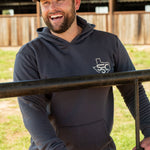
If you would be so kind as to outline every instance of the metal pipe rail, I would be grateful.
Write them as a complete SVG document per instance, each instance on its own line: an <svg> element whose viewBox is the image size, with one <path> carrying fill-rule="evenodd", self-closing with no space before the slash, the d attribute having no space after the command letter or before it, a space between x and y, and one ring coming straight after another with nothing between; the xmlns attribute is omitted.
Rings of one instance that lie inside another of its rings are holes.
<svg viewBox="0 0 150 150"><path fill-rule="evenodd" d="M77 76L61 78L56 78L39 80L25 81L20 82L16 82L0 83L0 98L3 98L21 96L27 95L42 94L52 92L56 92L68 90L82 89L85 88L100 86L110 86L114 85L125 84L134 83L134 79L138 79L138 82L150 81L150 69L148 70L143 70L128 72L121 72L115 73L101 74L82 76Z"/></svg>
<svg viewBox="0 0 150 150"><path fill-rule="evenodd" d="M102 86L110 86L124 84L131 84L131 83L135 85L135 108L136 112L135 116L135 126L136 132L135 130L136 138L136 150L143 150L140 147L139 119L139 90L138 86L140 81L141 82L150 81L150 69L148 70L144 70L125 72L121 72L104 74L100 74L83 76L77 76L61 78L46 79L40 80L25 81L19 82L1 83L0 86L0 98L14 97L19 96L31 95L38 94L42 94L52 92L56 92L70 90L80 89L93 87Z"/></svg>

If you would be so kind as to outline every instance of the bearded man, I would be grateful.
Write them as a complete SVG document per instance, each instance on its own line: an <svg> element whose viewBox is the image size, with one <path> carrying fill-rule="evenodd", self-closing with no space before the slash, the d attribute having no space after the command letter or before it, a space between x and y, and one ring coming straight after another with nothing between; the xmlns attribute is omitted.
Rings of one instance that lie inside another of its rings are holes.
<svg viewBox="0 0 150 150"><path fill-rule="evenodd" d="M80 0L40 0L41 9L43 18L47 27L37 29L38 37L21 47L16 57L14 72L14 81L67 77L72 76L89 75L103 73L119 72L135 70L135 68L128 55L126 50L118 38L118 37L112 34L95 30L93 25L91 25L84 19L76 15L76 11L80 8ZM22 114L24 123L31 136L31 145L29 150L116 150L116 147L110 135L113 124L114 103L112 87L96 87L98 88L93 88L78 90L73 90L55 93L48 92L42 95L23 96L18 98L19 104ZM150 104L142 85L139 86L140 96L140 128L145 137L140 146L146 149L144 150L150 150ZM127 105L133 116L135 116L134 101L134 85L123 85L118 87Z"/></svg>

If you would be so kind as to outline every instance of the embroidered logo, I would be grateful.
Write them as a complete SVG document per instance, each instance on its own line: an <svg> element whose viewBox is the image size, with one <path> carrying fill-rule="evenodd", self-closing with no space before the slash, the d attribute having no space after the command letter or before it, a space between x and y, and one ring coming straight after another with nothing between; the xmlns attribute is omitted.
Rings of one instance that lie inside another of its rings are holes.
<svg viewBox="0 0 150 150"><path fill-rule="evenodd" d="M104 73L102 74L106 73L109 73L111 69L110 64L109 62L102 62L100 58L96 58L96 66L93 67L93 69L94 69L99 73Z"/></svg>

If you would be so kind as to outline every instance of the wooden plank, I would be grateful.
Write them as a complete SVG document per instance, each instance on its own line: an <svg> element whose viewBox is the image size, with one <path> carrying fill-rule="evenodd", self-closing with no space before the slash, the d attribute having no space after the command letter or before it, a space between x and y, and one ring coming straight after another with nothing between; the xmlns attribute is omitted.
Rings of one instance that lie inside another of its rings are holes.
<svg viewBox="0 0 150 150"><path fill-rule="evenodd" d="M40 18L41 14L40 11L41 13L40 8L40 2L37 1L36 4L37 17L37 28L41 27L41 19Z"/></svg>
<svg viewBox="0 0 150 150"><path fill-rule="evenodd" d="M1 34L0 39L0 44L4 46L8 46L9 44L9 25L8 27L9 24L8 23L9 19L7 18L0 18L0 36Z"/></svg>
<svg viewBox="0 0 150 150"><path fill-rule="evenodd" d="M97 29L97 24L98 20L97 19L97 15L93 15L93 23L96 27Z"/></svg>
<svg viewBox="0 0 150 150"><path fill-rule="evenodd" d="M119 15L114 15L114 33L117 35L119 35L119 29L118 31L119 23L118 25L119 19Z"/></svg>
<svg viewBox="0 0 150 150"><path fill-rule="evenodd" d="M109 0L109 10L110 20L109 24L110 22L110 26L109 31L112 33L114 33L114 11L116 0Z"/></svg>
<svg viewBox="0 0 150 150"><path fill-rule="evenodd" d="M126 14L150 14L150 12L140 11L118 11L114 12L115 15L119 14L117 15L123 14L121 15Z"/></svg>
<svg viewBox="0 0 150 150"><path fill-rule="evenodd" d="M18 46L21 46L23 44L22 41L23 40L22 35L22 17L17 17L17 32L18 42Z"/></svg>
<svg viewBox="0 0 150 150"><path fill-rule="evenodd" d="M106 21L105 19L106 23L106 32L108 32L109 28L109 26L108 15L106 13Z"/></svg>
<svg viewBox="0 0 150 150"><path fill-rule="evenodd" d="M144 41L145 43L143 44L150 44L150 14L145 14L144 17Z"/></svg>
<svg viewBox="0 0 150 150"><path fill-rule="evenodd" d="M134 14L131 14L131 21L130 19L131 23L130 27L131 31L130 29L131 33L129 34L131 34L131 38L132 44L137 44L138 42L137 43L138 39L138 15ZM131 43L130 42L130 44L131 44Z"/></svg>
<svg viewBox="0 0 150 150"><path fill-rule="evenodd" d="M4 19L0 18L0 23L1 21L0 26L0 36L1 34L0 39L0 45L3 45L3 40L2 42L3 38L3 37L2 33L3 35L2 27L2 20Z"/></svg>
<svg viewBox="0 0 150 150"><path fill-rule="evenodd" d="M118 37L122 40L120 41L124 41L125 44L125 41L123 33L125 29L124 23L125 21L125 16L118 15L118 21L117 19L118 23L116 24L120 25L116 28L118 28L118 35L117 33Z"/></svg>
<svg viewBox="0 0 150 150"><path fill-rule="evenodd" d="M28 17L23 17L22 20L22 44L25 44L30 41L29 34L29 29L30 31L29 26L29 22Z"/></svg>
<svg viewBox="0 0 150 150"><path fill-rule="evenodd" d="M11 46L11 33L12 35L11 30L11 18L8 18L8 32L9 36L8 34L9 37L8 46Z"/></svg>
<svg viewBox="0 0 150 150"><path fill-rule="evenodd" d="M137 42L139 44L144 44L145 43L144 40L144 29L145 31L144 26L145 26L144 23L144 18L143 14L138 14L138 22L137 20L138 24L138 29Z"/></svg>
<svg viewBox="0 0 150 150"><path fill-rule="evenodd" d="M94 16L92 15L88 15L88 19L87 19L89 23L93 24L93 20Z"/></svg>
<svg viewBox="0 0 150 150"><path fill-rule="evenodd" d="M37 19L34 17L29 18L31 19L31 40L35 39L37 37L36 26L37 28L36 23Z"/></svg>
<svg viewBox="0 0 150 150"><path fill-rule="evenodd" d="M107 31L108 30L107 27L107 15L103 15L102 18L102 29L103 31Z"/></svg>
<svg viewBox="0 0 150 150"><path fill-rule="evenodd" d="M130 27L131 26L131 22L130 15L126 14L128 15L123 16L124 18L123 23L122 21L123 30L121 31L123 36L123 39L124 43L129 43L129 45L131 41L131 37L132 31Z"/></svg>
<svg viewBox="0 0 150 150"><path fill-rule="evenodd" d="M17 27L17 19L18 18L15 17L11 18L11 46L18 46L18 41L17 30L18 32Z"/></svg>
<svg viewBox="0 0 150 150"><path fill-rule="evenodd" d="M107 30L106 27L107 26L106 23L106 16L104 15L97 15L97 22L98 26L95 28L102 31L106 31Z"/></svg>
<svg viewBox="0 0 150 150"><path fill-rule="evenodd" d="M19 17L36 17L36 14L16 14L12 16L10 15L0 15L0 18L6 18Z"/></svg>

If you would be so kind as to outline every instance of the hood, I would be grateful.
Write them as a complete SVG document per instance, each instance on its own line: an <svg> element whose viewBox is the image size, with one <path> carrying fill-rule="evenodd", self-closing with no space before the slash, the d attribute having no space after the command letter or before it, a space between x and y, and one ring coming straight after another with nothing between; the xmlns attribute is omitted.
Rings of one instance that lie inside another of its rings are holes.
<svg viewBox="0 0 150 150"><path fill-rule="evenodd" d="M87 21L82 18L78 16L77 17L77 24L83 29L81 34L76 37L75 38L71 43L76 43L80 42L84 39L88 37L93 31L93 28L96 26L88 23L87 22ZM39 28L37 29L38 37L39 38L46 39L44 40L50 41L59 45L62 45L64 43L65 45L67 41L63 40L63 39L56 36L52 34L51 33L48 28L49 27L41 27L43 28Z"/></svg>

